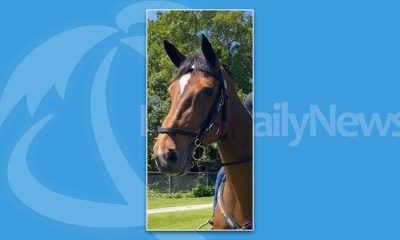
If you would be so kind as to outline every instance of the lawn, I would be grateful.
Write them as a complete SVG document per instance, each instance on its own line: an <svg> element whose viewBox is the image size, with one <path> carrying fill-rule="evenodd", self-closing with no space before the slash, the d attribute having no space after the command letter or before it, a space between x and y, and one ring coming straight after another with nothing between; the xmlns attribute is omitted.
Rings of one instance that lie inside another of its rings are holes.
<svg viewBox="0 0 400 240"><path fill-rule="evenodd" d="M146 216L148 216L147 229L150 230L195 230L199 225L203 223L212 216L212 209L206 209L187 211L183 211L173 212L158 214L150 214ZM203 228L203 230L210 229L211 225L208 225Z"/></svg>
<svg viewBox="0 0 400 240"><path fill-rule="evenodd" d="M152 214L148 214L147 230L195 230L199 225L203 223L212 216L212 211L211 207L206 209L183 211L179 211L164 213ZM211 204L213 201L213 197L189 198L175 198L157 197L155 198L148 198L148 209L181 206L193 205L202 204ZM210 227L209 225L202 229L209 229Z"/></svg>
<svg viewBox="0 0 400 240"><path fill-rule="evenodd" d="M152 198L148 198L148 203L147 208L150 209L167 207L184 206L189 205L204 204L208 204L213 202L213 198L211 195L211 197L191 198L168 198L162 197Z"/></svg>

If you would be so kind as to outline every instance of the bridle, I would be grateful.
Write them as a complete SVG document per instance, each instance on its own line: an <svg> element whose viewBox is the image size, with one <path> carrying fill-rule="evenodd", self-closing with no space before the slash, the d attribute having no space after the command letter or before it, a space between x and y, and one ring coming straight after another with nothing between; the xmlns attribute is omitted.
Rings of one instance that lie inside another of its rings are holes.
<svg viewBox="0 0 400 240"><path fill-rule="evenodd" d="M222 111L222 120L220 125L216 133L220 138L224 132L224 123L227 119L227 106L228 96L225 82L223 76L221 69L218 74L202 69L200 71L204 72L212 76L219 81L218 93L210 109L207 116L199 128L195 131L188 130L180 128L170 128L158 127L158 133L177 134L193 137L193 141L194 147L192 151L192 157L194 161L201 161L203 155L205 151L205 148L203 144L203 140L213 127L216 123L216 119L218 114Z"/></svg>
<svg viewBox="0 0 400 240"><path fill-rule="evenodd" d="M214 77L219 82L218 93L205 119L198 129L194 131L180 128L170 128L158 127L158 133L173 134L178 134L187 136L193 138L194 147L192 151L192 157L194 161L198 163L202 162L202 157L205 152L205 148L203 144L203 140L210 131L215 124L216 126L216 119L219 113L222 112L222 120L216 134L222 137L224 133L224 124L227 119L227 106L228 100L227 87L221 70L216 74L207 70L201 69L200 71L204 72ZM226 221L232 229L252 229L252 220L242 226L230 215L223 203L222 195L226 178L225 176L218 190L218 205ZM252 161L252 157L234 162L221 163L222 166L240 164ZM210 218L203 226L211 221Z"/></svg>

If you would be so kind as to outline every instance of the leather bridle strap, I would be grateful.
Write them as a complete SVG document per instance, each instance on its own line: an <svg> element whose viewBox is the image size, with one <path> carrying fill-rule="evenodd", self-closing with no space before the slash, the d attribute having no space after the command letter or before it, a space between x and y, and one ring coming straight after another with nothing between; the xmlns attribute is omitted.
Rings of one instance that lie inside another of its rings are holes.
<svg viewBox="0 0 400 240"><path fill-rule="evenodd" d="M158 127L158 133L171 134L178 134L191 137L193 138L194 147L192 151L192 156L194 161L199 161L202 157L205 152L205 148L203 145L203 141L206 136L214 125L219 112L221 112L222 119L219 127L216 133L220 139L224 133L224 123L227 119L227 106L228 96L227 91L221 70L218 75L202 69L198 69L212 76L217 79L219 83L218 92L208 113L206 117L200 126L200 128L195 131L172 127L171 128L165 127Z"/></svg>
<svg viewBox="0 0 400 240"><path fill-rule="evenodd" d="M178 134L183 135L184 135L192 137L196 137L198 133L194 131L184 130L186 129L174 128L168 128L158 127L158 133Z"/></svg>
<svg viewBox="0 0 400 240"><path fill-rule="evenodd" d="M223 95L225 94L224 89L222 86L222 83L220 83L219 90L219 94L214 101L212 106L202 126L199 130L198 136L197 137L200 141L202 143L204 138L210 130L215 121L216 118L220 110L219 107L220 102L225 100L222 98L226 97Z"/></svg>
<svg viewBox="0 0 400 240"><path fill-rule="evenodd" d="M222 166L228 166L233 165L240 164L248 162L251 162L252 161L252 157L247 157L249 158L246 158L242 160L234 162L221 163Z"/></svg>
<svg viewBox="0 0 400 240"><path fill-rule="evenodd" d="M226 107L227 94L226 90L224 86L224 80L221 71L218 75L208 72L206 72L216 78L219 82L218 94L215 99L208 114L200 128L196 131L187 130L179 128L175 128L171 127L172 128L158 127L158 133L174 134L178 134L192 137L199 140L200 143L202 144L204 138L210 130L213 125L218 114L221 110L223 108L221 128L223 128L223 124L226 119L226 115L225 111ZM220 129L221 134L223 133L223 129Z"/></svg>

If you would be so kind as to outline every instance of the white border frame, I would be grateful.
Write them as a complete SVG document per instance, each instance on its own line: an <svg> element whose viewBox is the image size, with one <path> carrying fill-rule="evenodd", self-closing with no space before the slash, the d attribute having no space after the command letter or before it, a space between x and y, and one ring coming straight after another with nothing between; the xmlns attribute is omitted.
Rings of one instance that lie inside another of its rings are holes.
<svg viewBox="0 0 400 240"><path fill-rule="evenodd" d="M145 39L146 63L146 84L145 82L146 90L146 109L146 121L145 125L146 137L146 156L145 158L146 162L145 166L146 176L146 183L145 187L146 193L146 205L145 203L146 211L146 231L149 232L253 232L255 229L255 209L255 197L254 199L255 193L255 171L254 173L255 165L255 157L254 153L255 139L254 130L255 100L254 102L255 96L255 67L254 69L255 61L255 44L254 46L255 40L255 13L254 9L146 9L146 35ZM253 144L252 148L253 160L253 167L252 171L253 177L252 181L253 203L252 216L253 228L250 230L242 230L218 229L214 230L202 229L187 230L183 229L148 229L148 216L147 212L148 208L148 175L147 164L148 142L148 110L147 112L148 104L148 56L147 58L148 50L148 21L149 11L248 11L252 12L253 21L252 26L252 56L253 60L252 73L253 85L252 83L253 101L253 115L252 122L253 126L252 131Z"/></svg>

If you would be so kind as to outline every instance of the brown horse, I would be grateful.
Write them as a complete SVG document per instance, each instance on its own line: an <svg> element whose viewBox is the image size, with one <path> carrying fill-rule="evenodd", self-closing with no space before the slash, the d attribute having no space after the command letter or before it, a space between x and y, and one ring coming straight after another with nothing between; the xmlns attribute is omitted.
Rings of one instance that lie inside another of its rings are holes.
<svg viewBox="0 0 400 240"><path fill-rule="evenodd" d="M184 175L190 170L193 161L198 160L206 144L217 142L222 164L225 169L226 177L219 192L218 203L214 214L213 229L252 229L253 194L252 175L253 171L252 158L252 118L242 104L238 96L230 73L221 65L208 39L203 34L202 39L201 51L189 57L185 57L176 47L164 40L164 47L171 60L178 68L177 76L169 87L168 92L171 102L171 107L168 114L164 120L154 147L154 155L160 172L170 175Z"/></svg>

